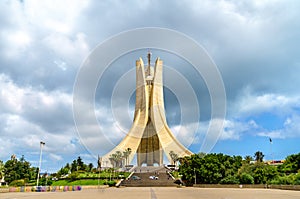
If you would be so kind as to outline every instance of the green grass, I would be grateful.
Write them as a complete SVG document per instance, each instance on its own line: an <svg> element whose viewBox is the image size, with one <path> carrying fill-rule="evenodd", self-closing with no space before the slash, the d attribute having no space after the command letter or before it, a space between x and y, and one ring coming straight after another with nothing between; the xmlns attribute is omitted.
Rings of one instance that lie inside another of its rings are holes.
<svg viewBox="0 0 300 199"><path fill-rule="evenodd" d="M73 181L67 180L68 179L64 180L53 181L52 187L53 186L60 186L83 185L99 185L104 185L104 183L109 181L109 179L120 179L119 175L122 175L124 179L125 178L127 177L131 174L128 172L119 172L111 173L106 171L102 171L100 174L100 180L98 180L99 176L99 173L85 172L79 171L78 173L77 180ZM96 178L94 179L83 179L85 178Z"/></svg>
<svg viewBox="0 0 300 199"><path fill-rule="evenodd" d="M69 185L67 186L74 185L98 185L98 180L90 179L86 180L78 180L72 181L64 180L54 181L52 185L50 186L64 186ZM105 185L103 184L107 181L105 180L99 180L99 185Z"/></svg>
<svg viewBox="0 0 300 199"><path fill-rule="evenodd" d="M180 175L178 171L172 171L171 174L172 174L174 178L180 178Z"/></svg>
<svg viewBox="0 0 300 199"><path fill-rule="evenodd" d="M117 172L113 173L102 171L100 174L100 178L110 178L110 176L116 178L120 175L123 175L125 178L129 176L130 174L130 172ZM99 173L85 172L79 172L78 178L97 178L99 177Z"/></svg>

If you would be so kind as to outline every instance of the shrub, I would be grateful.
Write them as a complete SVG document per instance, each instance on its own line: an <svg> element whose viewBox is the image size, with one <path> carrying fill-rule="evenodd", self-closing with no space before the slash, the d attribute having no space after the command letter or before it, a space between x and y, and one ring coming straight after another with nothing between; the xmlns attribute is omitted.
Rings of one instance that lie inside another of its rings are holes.
<svg viewBox="0 0 300 199"><path fill-rule="evenodd" d="M48 186L52 185L53 182L51 178L47 178L47 179L44 177L40 179L40 181L39 185L46 185L46 182Z"/></svg>
<svg viewBox="0 0 300 199"><path fill-rule="evenodd" d="M246 173L242 173L240 176L240 183L243 184L254 184L254 179L250 174Z"/></svg>
<svg viewBox="0 0 300 199"><path fill-rule="evenodd" d="M103 185L109 185L110 187L115 186L116 182L114 181L108 181L103 183L105 184Z"/></svg>
<svg viewBox="0 0 300 199"><path fill-rule="evenodd" d="M68 177L69 177L70 181L74 181L78 179L79 175L80 174L76 172L72 172Z"/></svg>
<svg viewBox="0 0 300 199"><path fill-rule="evenodd" d="M220 181L220 184L239 184L239 180L234 176L228 175L230 176L228 176L224 178Z"/></svg>
<svg viewBox="0 0 300 199"><path fill-rule="evenodd" d="M294 181L295 186L296 185L300 185L300 172L298 172L295 176Z"/></svg>
<svg viewBox="0 0 300 199"><path fill-rule="evenodd" d="M9 186L16 186L14 187L23 186L25 185L25 181L23 179L21 180L15 180L10 183Z"/></svg>
<svg viewBox="0 0 300 199"><path fill-rule="evenodd" d="M287 176L281 176L271 181L270 184L283 185L288 185L292 184L292 182L291 178L290 178Z"/></svg>

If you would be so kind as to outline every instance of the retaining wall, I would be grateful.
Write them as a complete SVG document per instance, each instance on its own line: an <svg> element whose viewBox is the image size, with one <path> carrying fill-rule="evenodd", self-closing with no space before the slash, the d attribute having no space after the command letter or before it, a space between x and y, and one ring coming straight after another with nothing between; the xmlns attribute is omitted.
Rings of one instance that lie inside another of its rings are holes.
<svg viewBox="0 0 300 199"><path fill-rule="evenodd" d="M252 185L250 184L242 185L234 184L230 185L220 184L195 184L197 185L193 185L193 187L198 188L247 188L264 189L277 189L292 190L296 190L300 191L300 185L272 185L256 184Z"/></svg>
<svg viewBox="0 0 300 199"><path fill-rule="evenodd" d="M54 192L59 191L63 192L68 191L79 191L83 188L80 186L23 186L19 187L14 187L0 188L0 193L7 192Z"/></svg>

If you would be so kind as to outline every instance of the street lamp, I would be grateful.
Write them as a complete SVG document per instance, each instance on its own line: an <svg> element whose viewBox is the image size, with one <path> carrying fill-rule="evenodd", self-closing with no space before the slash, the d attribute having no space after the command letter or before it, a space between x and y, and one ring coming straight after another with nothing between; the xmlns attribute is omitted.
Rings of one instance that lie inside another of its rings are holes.
<svg viewBox="0 0 300 199"><path fill-rule="evenodd" d="M45 144L46 143L41 141L40 144L40 154L39 165L38 169L37 182L37 186L39 186L39 180L41 168L42 154L42 149Z"/></svg>

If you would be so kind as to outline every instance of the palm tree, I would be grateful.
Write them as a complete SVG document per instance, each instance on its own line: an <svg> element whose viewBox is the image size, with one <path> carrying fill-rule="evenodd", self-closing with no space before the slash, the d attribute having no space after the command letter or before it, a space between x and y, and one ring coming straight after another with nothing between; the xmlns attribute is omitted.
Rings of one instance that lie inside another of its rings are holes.
<svg viewBox="0 0 300 199"><path fill-rule="evenodd" d="M112 165L114 166L112 167L122 167L123 156L121 152L120 151L116 151L116 153L110 155L109 161L110 160Z"/></svg>
<svg viewBox="0 0 300 199"><path fill-rule="evenodd" d="M169 154L172 160L174 165L175 165L178 160L178 153L177 155L174 151L170 151Z"/></svg>
<svg viewBox="0 0 300 199"><path fill-rule="evenodd" d="M128 165L129 164L128 159L128 158L132 151L131 148L129 148L125 149L125 151L123 152L123 156L125 159L125 165Z"/></svg>
<svg viewBox="0 0 300 199"><path fill-rule="evenodd" d="M123 156L122 152L118 151L116 151L115 156L116 154L115 158L116 156L116 163L117 163L116 167L122 167L123 157Z"/></svg>
<svg viewBox="0 0 300 199"><path fill-rule="evenodd" d="M116 154L111 154L109 158L109 159L111 163L114 168L117 167L117 159Z"/></svg>
<svg viewBox="0 0 300 199"><path fill-rule="evenodd" d="M250 156L248 155L244 157L245 162L248 164L254 159Z"/></svg>
<svg viewBox="0 0 300 199"><path fill-rule="evenodd" d="M257 162L263 162L264 155L261 151L257 151L256 153L255 151L254 157Z"/></svg>

